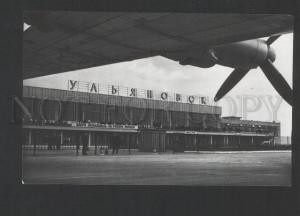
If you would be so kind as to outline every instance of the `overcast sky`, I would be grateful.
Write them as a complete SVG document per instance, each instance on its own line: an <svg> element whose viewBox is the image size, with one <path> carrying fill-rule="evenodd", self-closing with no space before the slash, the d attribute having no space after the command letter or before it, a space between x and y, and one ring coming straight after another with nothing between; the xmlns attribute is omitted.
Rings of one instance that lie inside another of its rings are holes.
<svg viewBox="0 0 300 216"><path fill-rule="evenodd" d="M31 79L24 80L24 85L63 89L67 89L67 84L68 80L75 80L108 84L112 84L138 88L176 92L184 94L199 95L207 95L212 101L215 94L221 85L233 69L221 66L216 66L206 69L190 66L183 66L176 62L159 56L154 57L97 67ZM258 68L250 71L227 95L227 99L221 99L217 105L222 106L222 116L235 115L240 116L244 119L252 120L271 121L275 120L281 122L281 134L284 136L291 136L292 111L291 106L281 99L260 69ZM272 45L276 52L277 57L274 64L292 87L293 34L287 34L282 36L276 41ZM272 104L276 104L277 101L281 102L276 116L272 110ZM232 104L228 102L233 100L237 111L234 111ZM247 107L243 106L243 101L247 103ZM258 101L257 97L264 98Z"/></svg>

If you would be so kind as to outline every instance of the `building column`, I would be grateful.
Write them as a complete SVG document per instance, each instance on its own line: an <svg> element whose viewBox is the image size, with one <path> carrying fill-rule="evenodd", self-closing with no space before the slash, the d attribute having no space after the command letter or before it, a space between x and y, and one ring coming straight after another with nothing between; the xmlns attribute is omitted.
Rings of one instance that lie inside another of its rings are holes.
<svg viewBox="0 0 300 216"><path fill-rule="evenodd" d="M185 121L186 119L185 126L189 127L190 125L190 117L188 112L186 112L186 117Z"/></svg>
<svg viewBox="0 0 300 216"><path fill-rule="evenodd" d="M130 134L126 135L128 136L128 154L131 154L131 149L132 135Z"/></svg>
<svg viewBox="0 0 300 216"><path fill-rule="evenodd" d="M150 116L150 127L153 128L154 115L154 111L152 108L150 111L151 115Z"/></svg>
<svg viewBox="0 0 300 216"><path fill-rule="evenodd" d="M84 123L85 119L85 111L82 111L82 117L81 119Z"/></svg>
<svg viewBox="0 0 300 216"><path fill-rule="evenodd" d="M28 140L28 144L31 145L32 145L32 131L33 130L29 129Z"/></svg>
<svg viewBox="0 0 300 216"><path fill-rule="evenodd" d="M95 145L94 151L94 155L98 154L97 153L97 147L99 139L99 137L97 133L95 137L95 142L94 147Z"/></svg>
<svg viewBox="0 0 300 216"><path fill-rule="evenodd" d="M60 134L60 145L64 144L63 143L63 131L61 131Z"/></svg>
<svg viewBox="0 0 300 216"><path fill-rule="evenodd" d="M91 145L91 132L89 132L88 135L88 147L92 146Z"/></svg>
<svg viewBox="0 0 300 216"><path fill-rule="evenodd" d="M169 123L169 127L171 130L172 126L172 118L171 111L168 112Z"/></svg>
<svg viewBox="0 0 300 216"><path fill-rule="evenodd" d="M130 115L130 125L133 125L133 119L134 115L133 110L131 110L129 111Z"/></svg>
<svg viewBox="0 0 300 216"><path fill-rule="evenodd" d="M105 138L104 136L105 140L105 145L108 146L109 146L108 134L106 132L105 134Z"/></svg>

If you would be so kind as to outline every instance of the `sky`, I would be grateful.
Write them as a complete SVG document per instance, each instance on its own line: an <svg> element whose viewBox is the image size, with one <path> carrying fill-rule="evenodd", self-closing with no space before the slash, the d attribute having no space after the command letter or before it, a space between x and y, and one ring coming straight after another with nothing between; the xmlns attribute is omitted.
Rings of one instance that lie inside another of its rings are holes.
<svg viewBox="0 0 300 216"><path fill-rule="evenodd" d="M291 136L292 108L277 93L259 68L250 70L248 74L222 99L217 103L212 102L217 91L233 69L231 68L218 65L210 68L202 68L191 66L184 66L175 61L159 56L153 57L126 62L79 70L36 78L23 80L23 84L26 85L50 88L67 89L68 80L74 80L107 84L121 85L122 86L163 91L176 92L189 95L205 95L209 97L211 105L217 105L222 107L222 116L229 116L233 115L243 117L241 119L267 121L277 121L281 123L281 136ZM292 85L293 49L293 34L291 33L282 36L272 44L277 56L274 64L288 82L291 87Z"/></svg>

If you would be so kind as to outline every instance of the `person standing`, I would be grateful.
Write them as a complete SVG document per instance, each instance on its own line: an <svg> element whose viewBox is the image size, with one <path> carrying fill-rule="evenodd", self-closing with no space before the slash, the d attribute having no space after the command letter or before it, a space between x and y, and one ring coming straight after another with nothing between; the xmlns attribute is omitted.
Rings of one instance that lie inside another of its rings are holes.
<svg viewBox="0 0 300 216"><path fill-rule="evenodd" d="M83 144L82 151L82 155L87 155L88 147L88 137L86 133L84 133L82 139L82 146Z"/></svg>
<svg viewBox="0 0 300 216"><path fill-rule="evenodd" d="M78 135L75 136L79 138L76 140L76 156L80 155L79 154L79 152L81 141L81 135L78 136Z"/></svg>
<svg viewBox="0 0 300 216"><path fill-rule="evenodd" d="M47 149L50 150L50 143L49 136L47 133L44 138L44 143L47 145Z"/></svg>
<svg viewBox="0 0 300 216"><path fill-rule="evenodd" d="M175 154L178 147L178 137L176 136L174 137L173 138L172 144L173 150L173 154Z"/></svg>
<svg viewBox="0 0 300 216"><path fill-rule="evenodd" d="M113 137L112 141L112 145L113 149L112 154L118 154L118 150L119 150L120 143L118 135L114 133L112 139Z"/></svg>
<svg viewBox="0 0 300 216"><path fill-rule="evenodd" d="M111 140L112 148L112 154L115 154L116 152L116 140L117 142L116 138L116 134L114 133Z"/></svg>
<svg viewBox="0 0 300 216"><path fill-rule="evenodd" d="M60 136L57 134L55 134L56 148L56 150L60 150L61 145L60 140Z"/></svg>
<svg viewBox="0 0 300 216"><path fill-rule="evenodd" d="M120 140L118 135L116 135L116 139L115 143L116 147L116 153L117 155L120 147Z"/></svg>

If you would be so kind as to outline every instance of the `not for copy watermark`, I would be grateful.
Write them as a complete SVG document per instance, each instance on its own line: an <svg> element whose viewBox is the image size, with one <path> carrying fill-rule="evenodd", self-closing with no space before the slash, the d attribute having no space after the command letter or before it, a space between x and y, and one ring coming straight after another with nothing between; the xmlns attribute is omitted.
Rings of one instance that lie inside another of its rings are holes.
<svg viewBox="0 0 300 216"><path fill-rule="evenodd" d="M200 120L194 117L189 113L198 111L204 114L205 110L210 114L210 118L214 118L219 119L221 114L221 108L224 115L225 112L227 116L238 116L245 120L251 120L250 117L256 114L264 117L263 121L278 121L278 113L284 102L282 98L278 95L238 95L234 96L226 96L218 102L214 102L211 98L206 98L206 105L186 103L186 111L180 110L186 113L186 117L187 121L196 122ZM177 109L174 109L177 103L165 101L161 101L161 105L153 100L140 100L136 104L137 98L124 98L122 105L117 105L108 101L98 100L100 101L93 101L97 104L104 104L109 107L101 111L105 118L110 118L110 116L117 115L128 123L142 123L150 115L155 119L157 112L162 112L166 121L171 123L173 114L171 113ZM40 98L39 100L37 111L33 112L33 108L25 104L22 99L21 99L16 96L11 96L11 123L17 123L17 119L16 110L21 111L23 117L31 119L40 118L38 119L48 120L47 110L47 101L51 101L55 104L50 112L56 113L54 121L59 121L64 119L62 110L65 102L73 102L75 107L82 103L89 103L88 99L82 96L67 96L63 98ZM134 113L129 109L134 106L138 106L139 111ZM195 109L190 109L190 106L194 106ZM80 109L74 109L76 113Z"/></svg>

